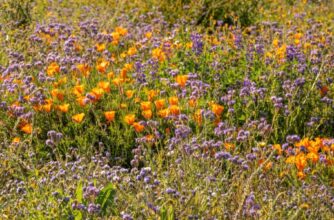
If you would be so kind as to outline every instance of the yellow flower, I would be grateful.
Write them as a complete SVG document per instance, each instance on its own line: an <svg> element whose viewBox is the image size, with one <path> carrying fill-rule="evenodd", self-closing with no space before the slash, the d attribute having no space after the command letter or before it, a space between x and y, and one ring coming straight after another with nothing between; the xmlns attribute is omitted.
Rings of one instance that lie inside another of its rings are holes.
<svg viewBox="0 0 334 220"><path fill-rule="evenodd" d="M84 113L80 113L72 116L72 120L77 123L81 123L83 119L85 116L85 114Z"/></svg>
<svg viewBox="0 0 334 220"><path fill-rule="evenodd" d="M128 125L132 125L135 121L135 115L133 114L129 114L125 116L124 120Z"/></svg>

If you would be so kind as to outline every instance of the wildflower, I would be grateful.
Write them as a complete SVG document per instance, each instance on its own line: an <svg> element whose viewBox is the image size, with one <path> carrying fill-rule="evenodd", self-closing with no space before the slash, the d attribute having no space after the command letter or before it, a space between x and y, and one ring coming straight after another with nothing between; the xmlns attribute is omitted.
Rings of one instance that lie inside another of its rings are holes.
<svg viewBox="0 0 334 220"><path fill-rule="evenodd" d="M178 84L181 88L184 88L188 79L188 75L177 75L175 79Z"/></svg>
<svg viewBox="0 0 334 220"><path fill-rule="evenodd" d="M14 139L13 137L12 144L18 144L20 141L20 137L15 137Z"/></svg>
<svg viewBox="0 0 334 220"><path fill-rule="evenodd" d="M161 118L166 118L169 114L169 109L163 109L159 111L158 112L158 116L163 117Z"/></svg>
<svg viewBox="0 0 334 220"><path fill-rule="evenodd" d="M53 89L52 91L51 89L51 95L53 98L57 98L59 101L63 101L64 99L64 93L61 91L57 89Z"/></svg>
<svg viewBox="0 0 334 220"><path fill-rule="evenodd" d="M55 62L51 63L47 68L47 74L50 76L54 76L55 73L59 73L60 72L60 68L58 64Z"/></svg>
<svg viewBox="0 0 334 220"><path fill-rule="evenodd" d="M159 99L160 100L156 100L154 103L157 110L158 110L162 109L165 105L165 100L163 99Z"/></svg>
<svg viewBox="0 0 334 220"><path fill-rule="evenodd" d="M180 110L179 106L175 105L171 105L169 108L169 112L173 115L175 116L180 114Z"/></svg>
<svg viewBox="0 0 334 220"><path fill-rule="evenodd" d="M128 125L132 125L135 121L135 115L133 114L129 114L125 116L124 120Z"/></svg>
<svg viewBox="0 0 334 220"><path fill-rule="evenodd" d="M105 81L101 81L99 82L98 83L98 87L104 90L104 92L109 93L110 91L110 83Z"/></svg>
<svg viewBox="0 0 334 220"><path fill-rule="evenodd" d="M82 85L76 85L73 89L73 94L77 96L78 97L79 97L83 94L84 90L84 86Z"/></svg>
<svg viewBox="0 0 334 220"><path fill-rule="evenodd" d="M22 131L27 134L31 134L32 132L32 125L28 123L26 124L21 127L21 131Z"/></svg>
<svg viewBox="0 0 334 220"><path fill-rule="evenodd" d="M58 105L57 108L58 110L64 113L67 113L69 109L70 104L69 106L69 104L65 104L61 105Z"/></svg>
<svg viewBox="0 0 334 220"><path fill-rule="evenodd" d="M127 52L128 55L131 56L135 55L137 52L137 51L136 47L130 47Z"/></svg>
<svg viewBox="0 0 334 220"><path fill-rule="evenodd" d="M91 91L91 92L95 97L96 100L100 100L104 93L104 90L100 88L93 88Z"/></svg>
<svg viewBox="0 0 334 220"><path fill-rule="evenodd" d="M98 52L101 52L105 50L106 49L106 45L103 43L99 44L96 44L95 47Z"/></svg>
<svg viewBox="0 0 334 220"><path fill-rule="evenodd" d="M143 102L141 102L140 104L141 106L141 110L143 111L152 109L151 108L151 102L147 101Z"/></svg>
<svg viewBox="0 0 334 220"><path fill-rule="evenodd" d="M190 99L188 102L189 106L194 107L196 106L197 102L198 101L194 99Z"/></svg>
<svg viewBox="0 0 334 220"><path fill-rule="evenodd" d="M164 52L159 48L154 48L156 49L153 49L152 53L152 57L155 59L161 61L159 62L163 62L166 58L166 56Z"/></svg>
<svg viewBox="0 0 334 220"><path fill-rule="evenodd" d="M172 97L170 97L169 100L169 104L172 105L177 105L179 101L178 98L179 97L174 96Z"/></svg>
<svg viewBox="0 0 334 220"><path fill-rule="evenodd" d="M146 32L145 35L146 38L149 39L152 37L152 32Z"/></svg>
<svg viewBox="0 0 334 220"><path fill-rule="evenodd" d="M125 93L127 97L128 98L132 98L132 97L134 93L134 91L132 90L127 90Z"/></svg>
<svg viewBox="0 0 334 220"><path fill-rule="evenodd" d="M114 121L115 117L115 111L108 111L104 112L104 115L107 121L109 122Z"/></svg>
<svg viewBox="0 0 334 220"><path fill-rule="evenodd" d="M150 109L142 111L142 114L145 119L147 119L147 120L152 118L152 111Z"/></svg>
<svg viewBox="0 0 334 220"><path fill-rule="evenodd" d="M77 123L81 123L83 119L85 116L85 114L84 113L80 113L72 116L72 120Z"/></svg>
<svg viewBox="0 0 334 220"><path fill-rule="evenodd" d="M274 144L272 148L277 151L278 155L281 155L282 154L282 150L281 145L277 144L275 144L275 146Z"/></svg>
<svg viewBox="0 0 334 220"><path fill-rule="evenodd" d="M80 72L82 74L87 77L89 75L90 67L86 64L77 64L76 67Z"/></svg>
<svg viewBox="0 0 334 220"><path fill-rule="evenodd" d="M197 124L201 124L202 122L202 112L199 108L194 114L194 120Z"/></svg>
<svg viewBox="0 0 334 220"><path fill-rule="evenodd" d="M139 123L135 122L134 121L133 126L137 133L138 132L142 132L143 131L145 127Z"/></svg>
<svg viewBox="0 0 334 220"><path fill-rule="evenodd" d="M97 70L101 73L105 73L108 66L109 66L109 62L108 62L104 60L100 62L99 62L96 67Z"/></svg>
<svg viewBox="0 0 334 220"><path fill-rule="evenodd" d="M307 164L306 158L304 154L298 154L295 159L295 164L297 168L299 171L303 171Z"/></svg>
<svg viewBox="0 0 334 220"><path fill-rule="evenodd" d="M51 104L46 104L42 105L42 109L46 112L49 112L47 113L51 112L52 104L50 103Z"/></svg>
<svg viewBox="0 0 334 220"><path fill-rule="evenodd" d="M122 36L123 36L127 35L128 31L126 28L121 27L117 27L116 26L115 31L121 35Z"/></svg>
<svg viewBox="0 0 334 220"><path fill-rule="evenodd" d="M220 116L222 113L224 109L224 107L218 104L212 104L212 111L216 116Z"/></svg>
<svg viewBox="0 0 334 220"><path fill-rule="evenodd" d="M147 96L149 101L152 101L154 97L156 97L158 95L159 91L157 90L150 90L146 92Z"/></svg>

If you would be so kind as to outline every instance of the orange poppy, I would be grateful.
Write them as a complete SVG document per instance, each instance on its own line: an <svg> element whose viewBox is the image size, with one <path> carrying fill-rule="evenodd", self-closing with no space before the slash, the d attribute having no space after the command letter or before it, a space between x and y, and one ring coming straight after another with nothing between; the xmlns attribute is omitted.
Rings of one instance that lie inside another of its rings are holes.
<svg viewBox="0 0 334 220"><path fill-rule="evenodd" d="M128 125L132 125L135 121L135 115L133 114L129 114L125 116L124 120Z"/></svg>
<svg viewBox="0 0 334 220"><path fill-rule="evenodd" d="M139 123L135 122L134 124L133 122L133 126L137 133L138 132L142 132L143 131L145 127Z"/></svg>
<svg viewBox="0 0 334 220"><path fill-rule="evenodd" d="M77 123L81 123L83 119L85 116L85 114L84 113L80 113L72 116L72 120Z"/></svg>
<svg viewBox="0 0 334 220"><path fill-rule="evenodd" d="M104 115L107 121L109 122L114 121L115 117L115 111L106 111L108 112L104 112Z"/></svg>

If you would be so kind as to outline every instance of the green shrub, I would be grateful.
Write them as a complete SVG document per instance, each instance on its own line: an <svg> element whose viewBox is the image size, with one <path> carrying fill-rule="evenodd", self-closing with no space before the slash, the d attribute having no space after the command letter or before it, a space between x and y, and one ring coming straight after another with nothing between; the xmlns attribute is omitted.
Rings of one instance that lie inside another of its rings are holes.
<svg viewBox="0 0 334 220"><path fill-rule="evenodd" d="M0 6L0 14L1 16L5 21L7 23L10 25L14 25L16 27L24 26L28 25L31 21L31 15L32 5L34 1L35 0L4 0L4 1Z"/></svg>

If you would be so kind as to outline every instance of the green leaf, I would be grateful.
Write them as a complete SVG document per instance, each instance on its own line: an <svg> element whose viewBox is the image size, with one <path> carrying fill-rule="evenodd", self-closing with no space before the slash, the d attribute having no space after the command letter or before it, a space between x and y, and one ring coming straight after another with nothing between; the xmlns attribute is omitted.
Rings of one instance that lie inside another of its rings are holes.
<svg viewBox="0 0 334 220"><path fill-rule="evenodd" d="M111 183L110 183L104 187L100 192L96 200L96 204L97 203L101 205L101 209L104 214L105 212L107 207L112 205L113 204L114 196L116 192L114 185Z"/></svg>
<svg viewBox="0 0 334 220"><path fill-rule="evenodd" d="M72 213L74 213L75 219L76 220L82 220L83 218L81 211L77 210L76 210Z"/></svg>
<svg viewBox="0 0 334 220"><path fill-rule="evenodd" d="M82 181L80 181L76 189L76 198L79 203L82 203L83 197L83 186Z"/></svg>

